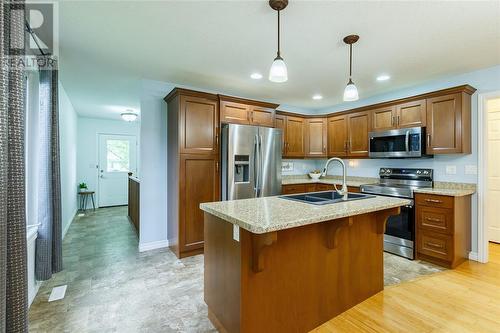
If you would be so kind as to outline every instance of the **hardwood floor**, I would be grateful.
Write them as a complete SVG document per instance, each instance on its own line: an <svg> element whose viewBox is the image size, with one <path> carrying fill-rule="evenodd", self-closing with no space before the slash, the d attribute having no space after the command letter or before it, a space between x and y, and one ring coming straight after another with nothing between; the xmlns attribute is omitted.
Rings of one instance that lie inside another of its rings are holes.
<svg viewBox="0 0 500 333"><path fill-rule="evenodd" d="M489 251L490 261L487 265L468 261L454 269L419 278L415 280L390 287L345 312L312 331L316 333L349 332L487 332L500 332L500 244L490 243Z"/></svg>

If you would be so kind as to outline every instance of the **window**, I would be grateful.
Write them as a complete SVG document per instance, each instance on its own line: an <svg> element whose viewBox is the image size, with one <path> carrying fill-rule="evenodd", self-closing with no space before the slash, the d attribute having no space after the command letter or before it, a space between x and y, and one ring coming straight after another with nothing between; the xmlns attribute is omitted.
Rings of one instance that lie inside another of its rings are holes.
<svg viewBox="0 0 500 333"><path fill-rule="evenodd" d="M111 139L106 141L106 150L107 168L107 172L128 172L130 169L130 149L128 140L123 140Z"/></svg>

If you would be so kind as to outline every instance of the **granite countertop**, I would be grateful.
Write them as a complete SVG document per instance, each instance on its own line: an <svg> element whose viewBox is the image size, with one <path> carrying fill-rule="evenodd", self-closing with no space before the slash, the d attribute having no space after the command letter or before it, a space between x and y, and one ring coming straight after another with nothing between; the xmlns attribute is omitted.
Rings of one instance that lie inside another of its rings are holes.
<svg viewBox="0 0 500 333"><path fill-rule="evenodd" d="M413 190L415 193L419 193L439 195L459 197L474 194L476 191L476 184L468 183L442 182L436 181L434 183L434 187L430 188L421 188ZM340 176L329 176L315 180L311 179L308 175L285 175L282 180L282 185L305 184L312 184L316 183L325 184L335 184L339 185L343 182ZM346 182L348 186L357 187L366 184L374 184L379 182L379 178L361 177L347 177Z"/></svg>
<svg viewBox="0 0 500 333"><path fill-rule="evenodd" d="M372 198L322 205L314 205L280 198L276 196L272 197L257 198L207 203L201 203L200 208L204 211L236 225L252 233L260 234L273 231L277 231L316 223L398 207L410 204L410 200L390 197L384 197L376 196Z"/></svg>
<svg viewBox="0 0 500 333"><path fill-rule="evenodd" d="M465 196L473 194L476 192L476 184L468 183L441 182L434 181L434 188L423 188L415 189L414 192L417 193L429 194L449 196L453 196L457 197L461 196Z"/></svg>
<svg viewBox="0 0 500 333"><path fill-rule="evenodd" d="M341 185L342 181L342 176L328 176L315 180L311 179L308 175L287 175L282 177L282 185L305 184L315 184L315 183L332 185L333 184ZM362 177L347 177L346 180L347 185L353 187L359 187L364 184L372 184L380 182L378 178Z"/></svg>

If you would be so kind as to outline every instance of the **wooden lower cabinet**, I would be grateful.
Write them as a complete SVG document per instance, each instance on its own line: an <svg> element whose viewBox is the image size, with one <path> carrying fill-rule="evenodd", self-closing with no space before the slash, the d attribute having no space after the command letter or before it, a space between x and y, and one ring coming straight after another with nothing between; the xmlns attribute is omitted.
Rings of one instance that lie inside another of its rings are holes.
<svg viewBox="0 0 500 333"><path fill-rule="evenodd" d="M179 222L179 242L178 246L179 256L183 258L184 254L202 253L203 249L204 217L199 205L204 202L211 202L219 200L219 164L217 156L181 155L180 162Z"/></svg>
<svg viewBox="0 0 500 333"><path fill-rule="evenodd" d="M417 193L415 196L416 208L416 250L418 259L425 260L446 267L453 268L468 259L470 249L471 213L471 196L455 197Z"/></svg>

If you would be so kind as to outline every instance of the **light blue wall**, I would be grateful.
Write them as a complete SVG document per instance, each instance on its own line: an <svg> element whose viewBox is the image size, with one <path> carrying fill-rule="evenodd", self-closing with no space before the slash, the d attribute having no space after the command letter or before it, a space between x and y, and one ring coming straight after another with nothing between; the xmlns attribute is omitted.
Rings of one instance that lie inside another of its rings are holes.
<svg viewBox="0 0 500 333"><path fill-rule="evenodd" d="M59 117L60 139L60 157L61 179L61 191L62 219L63 237L64 237L72 222L77 210L77 130L78 116L61 83L59 81Z"/></svg>

